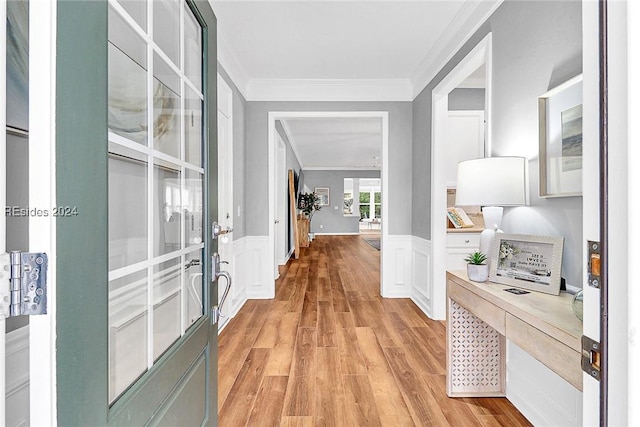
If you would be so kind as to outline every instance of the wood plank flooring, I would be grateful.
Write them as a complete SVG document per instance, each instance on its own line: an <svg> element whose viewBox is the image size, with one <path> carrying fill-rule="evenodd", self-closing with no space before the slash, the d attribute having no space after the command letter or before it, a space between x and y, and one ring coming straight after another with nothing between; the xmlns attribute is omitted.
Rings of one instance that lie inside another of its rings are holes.
<svg viewBox="0 0 640 427"><path fill-rule="evenodd" d="M456 399L447 398L445 390L445 323L428 319L410 299L382 299L379 294L380 253L357 236L318 236L308 248L303 248L299 259L290 261L277 281L275 300L249 300L219 336L219 423L220 427L261 426L472 426L527 426L531 425L508 400L502 398Z"/></svg>

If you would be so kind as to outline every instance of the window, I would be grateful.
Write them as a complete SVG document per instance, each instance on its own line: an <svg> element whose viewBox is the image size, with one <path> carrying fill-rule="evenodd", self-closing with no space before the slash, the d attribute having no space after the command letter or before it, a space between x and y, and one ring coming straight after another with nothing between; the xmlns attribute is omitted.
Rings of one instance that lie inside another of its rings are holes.
<svg viewBox="0 0 640 427"><path fill-rule="evenodd" d="M359 195L360 211L360 215L361 219L369 219L371 210L370 206L371 196L370 192L360 192Z"/></svg>
<svg viewBox="0 0 640 427"><path fill-rule="evenodd" d="M202 160L203 133L202 124L204 96L202 92L202 28L186 3L176 0L150 0L131 2L110 2L108 56L109 148L108 173L109 195L109 403L113 402L138 378L204 313L202 300L203 292L202 270L203 242L203 188L204 170Z"/></svg>

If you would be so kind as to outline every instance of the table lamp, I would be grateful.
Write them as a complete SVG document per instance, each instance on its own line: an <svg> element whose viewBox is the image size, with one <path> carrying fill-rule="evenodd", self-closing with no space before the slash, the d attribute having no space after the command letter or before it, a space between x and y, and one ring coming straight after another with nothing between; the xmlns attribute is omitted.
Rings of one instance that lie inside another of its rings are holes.
<svg viewBox="0 0 640 427"><path fill-rule="evenodd" d="M455 206L482 206L485 228L480 237L480 252L489 256L492 242L496 232L502 232L500 228L503 214L503 206L516 206L525 204L525 157L489 157L458 162L456 195Z"/></svg>

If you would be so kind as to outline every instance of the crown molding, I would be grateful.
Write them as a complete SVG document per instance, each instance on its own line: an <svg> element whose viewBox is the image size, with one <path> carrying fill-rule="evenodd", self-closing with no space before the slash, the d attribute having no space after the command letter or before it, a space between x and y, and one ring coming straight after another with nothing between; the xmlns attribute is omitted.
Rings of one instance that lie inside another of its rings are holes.
<svg viewBox="0 0 640 427"><path fill-rule="evenodd" d="M505 0L483 0L481 1L466 1L451 24L427 54L412 76L411 79L413 90L412 99L418 96L423 89L427 86L440 70L444 68L448 62L462 47L470 38Z"/></svg>
<svg viewBox="0 0 640 427"><path fill-rule="evenodd" d="M218 31L217 40L217 49L218 61L242 95L247 100L247 88L249 80L249 77L240 63L233 53L233 51L224 34L220 31Z"/></svg>
<svg viewBox="0 0 640 427"><path fill-rule="evenodd" d="M252 79L247 82L246 99L250 101L413 101L412 87L410 79Z"/></svg>

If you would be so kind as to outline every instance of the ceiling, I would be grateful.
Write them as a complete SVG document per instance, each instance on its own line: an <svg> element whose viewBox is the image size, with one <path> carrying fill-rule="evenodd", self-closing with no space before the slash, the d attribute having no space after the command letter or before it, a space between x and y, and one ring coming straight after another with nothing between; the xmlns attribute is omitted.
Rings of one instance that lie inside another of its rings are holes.
<svg viewBox="0 0 640 427"><path fill-rule="evenodd" d="M218 59L247 101L412 101L468 38L503 0L446 0L334 1L312 0L277 1L209 0L218 19ZM381 127L379 119L363 118L286 119L285 128L303 168L334 169L372 169L381 163Z"/></svg>
<svg viewBox="0 0 640 427"><path fill-rule="evenodd" d="M305 170L319 169L323 170L332 169L342 170L367 169L380 169L381 165L382 129L382 122L380 118L356 118L352 117L336 118L325 118L296 118L281 120L296 156Z"/></svg>

